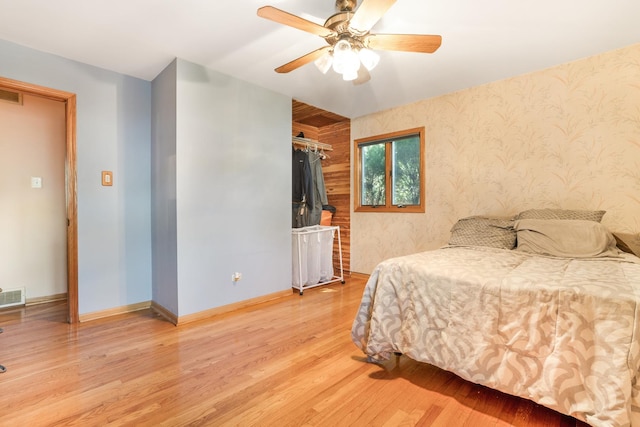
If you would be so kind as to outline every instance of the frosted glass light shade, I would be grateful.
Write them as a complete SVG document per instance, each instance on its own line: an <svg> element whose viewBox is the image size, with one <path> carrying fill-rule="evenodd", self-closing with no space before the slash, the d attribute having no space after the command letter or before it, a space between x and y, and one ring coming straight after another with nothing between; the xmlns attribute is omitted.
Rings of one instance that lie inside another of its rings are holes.
<svg viewBox="0 0 640 427"><path fill-rule="evenodd" d="M354 49L348 39L340 39L334 46L332 50L332 54L326 54L316 59L315 64L324 74L331 66L336 73L341 74L344 80L349 81L357 79L361 63L372 68L378 63L379 57L376 53L368 49L358 49ZM363 50L366 52L362 53Z"/></svg>
<svg viewBox="0 0 640 427"><path fill-rule="evenodd" d="M339 40L334 47L333 52L333 68L336 73L343 74L346 64L349 60L349 56L353 53L350 45L348 41L344 40Z"/></svg>
<svg viewBox="0 0 640 427"><path fill-rule="evenodd" d="M357 70L347 70L341 75L343 76L343 80L347 81L351 81L356 79L358 76Z"/></svg>
<svg viewBox="0 0 640 427"><path fill-rule="evenodd" d="M331 53L329 52L328 52L323 55L314 61L314 63L319 70L324 74L326 74L329 69L332 65L333 61L333 57Z"/></svg>
<svg viewBox="0 0 640 427"><path fill-rule="evenodd" d="M370 49L366 48L361 48L358 54L360 60L367 70L371 71L378 63L381 57L377 53Z"/></svg>

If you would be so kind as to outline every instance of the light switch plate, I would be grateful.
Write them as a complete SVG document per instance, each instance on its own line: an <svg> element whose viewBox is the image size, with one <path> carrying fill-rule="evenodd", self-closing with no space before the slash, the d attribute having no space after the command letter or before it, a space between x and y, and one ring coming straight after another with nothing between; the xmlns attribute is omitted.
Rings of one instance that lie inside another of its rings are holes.
<svg viewBox="0 0 640 427"><path fill-rule="evenodd" d="M112 171L102 171L102 186L112 186L113 184L113 175Z"/></svg>

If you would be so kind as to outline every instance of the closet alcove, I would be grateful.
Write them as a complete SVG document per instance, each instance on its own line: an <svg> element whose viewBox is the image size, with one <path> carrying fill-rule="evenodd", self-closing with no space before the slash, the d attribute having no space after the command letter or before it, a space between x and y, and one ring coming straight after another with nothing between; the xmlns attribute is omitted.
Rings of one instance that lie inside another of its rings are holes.
<svg viewBox="0 0 640 427"><path fill-rule="evenodd" d="M322 167L329 204L337 208L330 225L340 226L343 268L345 276L350 273L350 129L351 123L350 119L295 100L292 100L292 137L304 133L305 138L312 139L331 146L333 150L325 152L329 156L322 161ZM338 268L338 252L337 241L334 241L334 268Z"/></svg>

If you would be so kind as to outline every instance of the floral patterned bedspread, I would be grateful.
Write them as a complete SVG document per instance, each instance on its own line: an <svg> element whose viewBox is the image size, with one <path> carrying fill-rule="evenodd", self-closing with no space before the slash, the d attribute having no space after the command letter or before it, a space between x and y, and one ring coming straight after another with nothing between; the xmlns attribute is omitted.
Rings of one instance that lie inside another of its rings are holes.
<svg viewBox="0 0 640 427"><path fill-rule="evenodd" d="M640 364L640 258L621 253L620 258L582 259L543 257L508 250L474 247L446 247L440 249L387 260L377 265L367 284L352 329L352 339L367 355L375 359L387 359L396 351L418 361L429 363L454 373L467 380L532 400L538 403L596 426L640 426L640 387L638 383Z"/></svg>

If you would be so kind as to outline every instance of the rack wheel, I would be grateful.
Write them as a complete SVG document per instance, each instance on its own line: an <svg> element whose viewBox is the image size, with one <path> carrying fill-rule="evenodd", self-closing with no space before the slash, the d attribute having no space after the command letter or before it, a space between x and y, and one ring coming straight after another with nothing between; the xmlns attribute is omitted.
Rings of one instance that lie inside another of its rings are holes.
<svg viewBox="0 0 640 427"><path fill-rule="evenodd" d="M303 295L303 291L301 289L299 292L300 297L301 296Z"/></svg>
<svg viewBox="0 0 640 427"><path fill-rule="evenodd" d="M340 284L343 284L344 286L345 282L344 280L340 282L342 283Z"/></svg>
<svg viewBox="0 0 640 427"><path fill-rule="evenodd" d="M0 373L2 373L6 372L6 368L2 365L0 365Z"/></svg>

